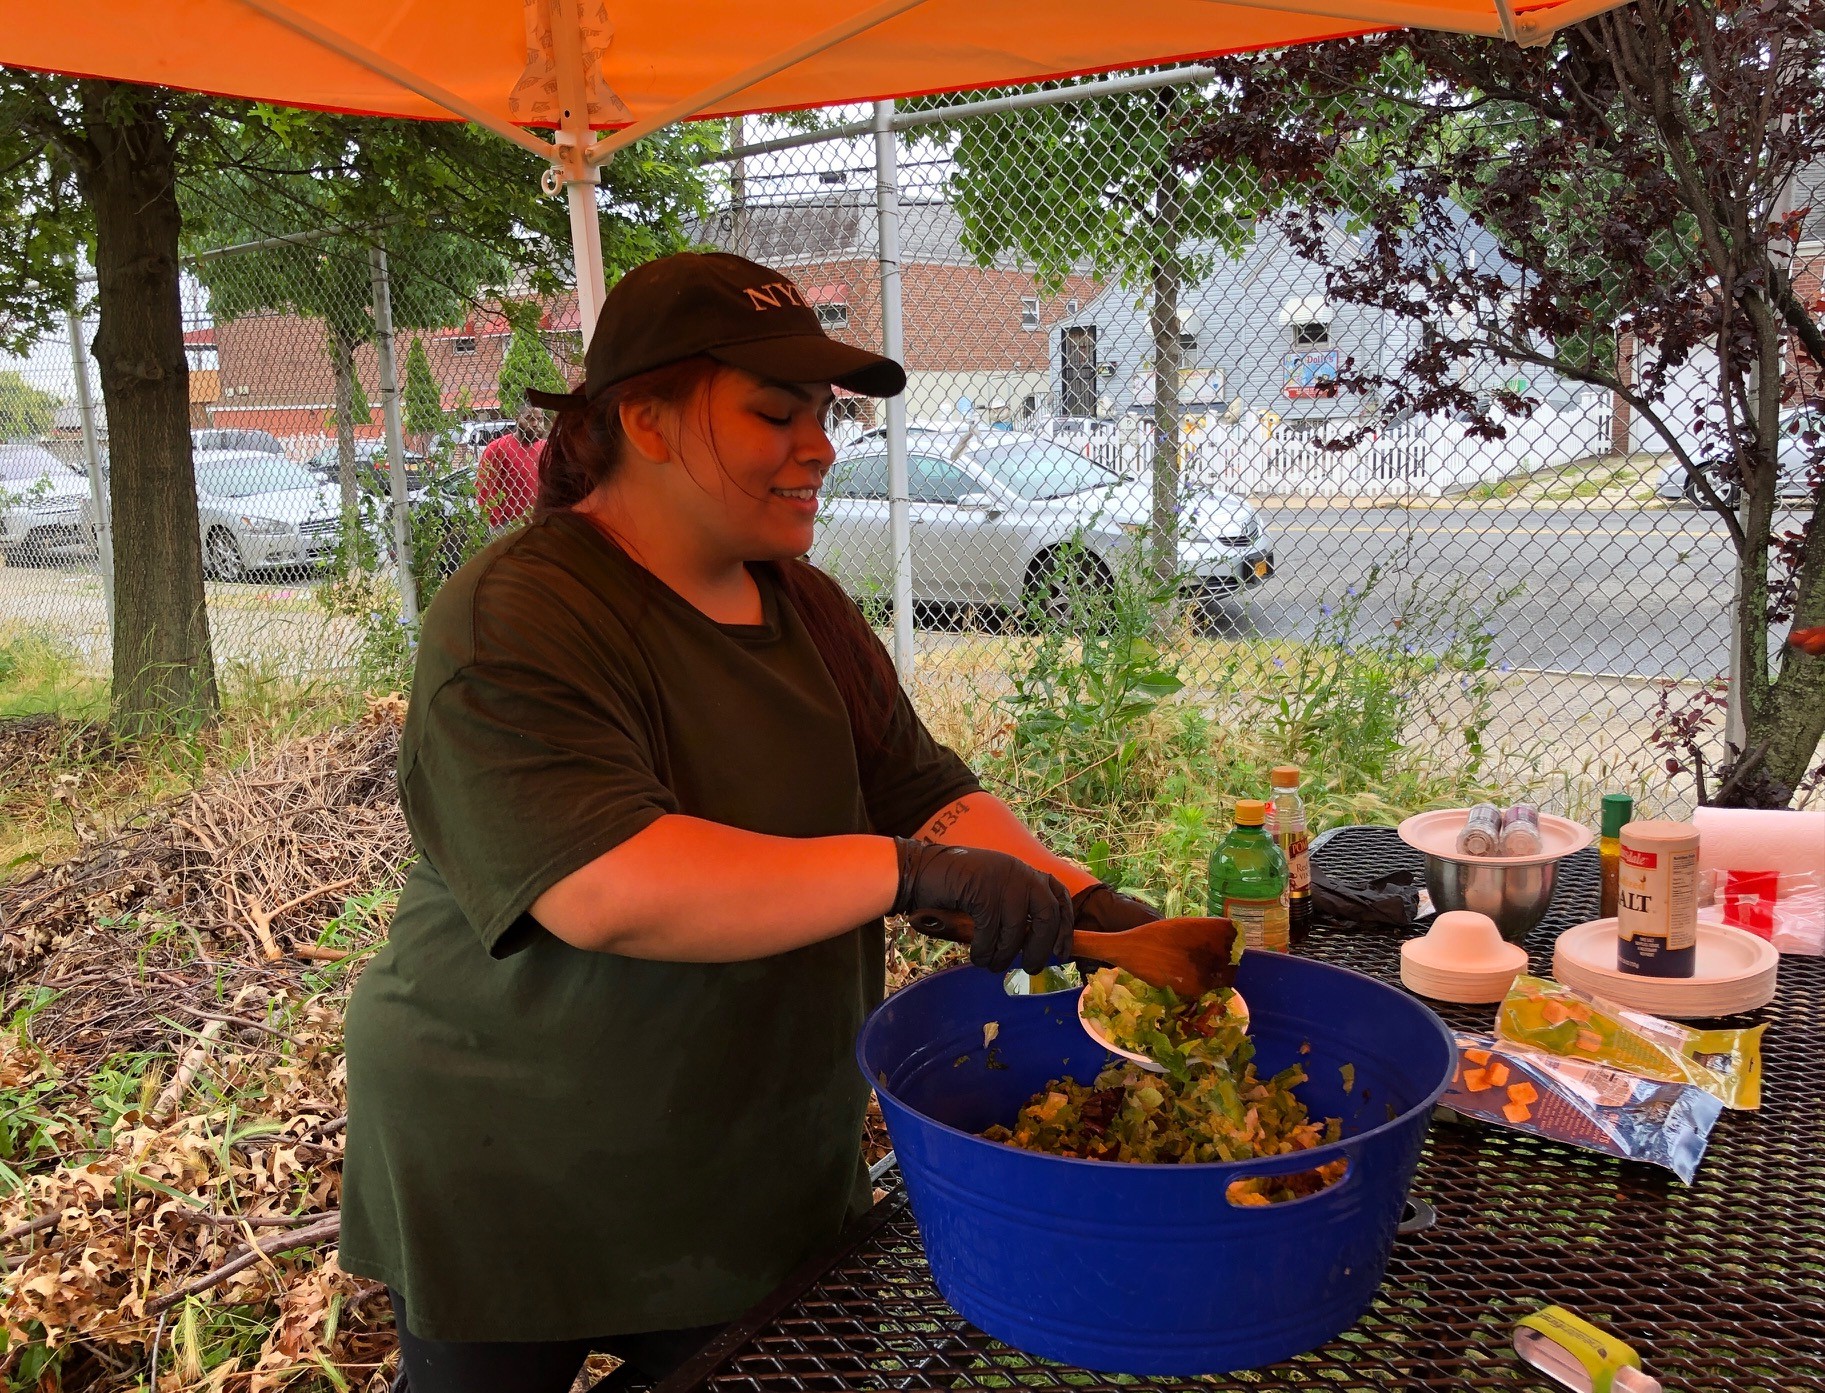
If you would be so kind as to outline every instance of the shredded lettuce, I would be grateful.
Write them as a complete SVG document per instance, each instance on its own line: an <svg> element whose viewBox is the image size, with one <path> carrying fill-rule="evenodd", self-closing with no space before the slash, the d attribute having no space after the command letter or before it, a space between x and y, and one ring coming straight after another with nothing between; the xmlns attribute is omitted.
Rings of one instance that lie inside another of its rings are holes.
<svg viewBox="0 0 1825 1393"><path fill-rule="evenodd" d="M1265 1081L1257 1075L1244 1023L1227 1014L1228 990L1183 1003L1170 990L1148 986L1112 967L1098 972L1089 984L1084 1010L1122 1047L1147 1052L1167 1070L1163 1075L1126 1060L1104 1069L1088 1087L1068 1077L1050 1083L1023 1106L1012 1126L992 1126L981 1135L991 1140L1045 1153L1096 1160L1148 1163L1230 1162L1285 1155L1340 1139L1341 1120L1313 1121L1294 1090L1308 1078L1303 1066L1294 1063ZM1340 1159L1297 1175L1247 1178L1229 1185L1229 1200L1239 1204L1269 1204L1317 1192L1344 1174L1345 1162Z"/></svg>
<svg viewBox="0 0 1825 1393"><path fill-rule="evenodd" d="M1150 985L1112 966L1095 972L1085 988L1083 1014L1097 1025L1105 1039L1126 1050L1147 1055L1177 1081L1189 1081L1194 1066L1221 1065L1234 1072L1253 1058L1253 1047L1247 1035L1246 1021L1230 1014L1229 1004L1235 992L1222 988L1187 1002L1169 988Z"/></svg>

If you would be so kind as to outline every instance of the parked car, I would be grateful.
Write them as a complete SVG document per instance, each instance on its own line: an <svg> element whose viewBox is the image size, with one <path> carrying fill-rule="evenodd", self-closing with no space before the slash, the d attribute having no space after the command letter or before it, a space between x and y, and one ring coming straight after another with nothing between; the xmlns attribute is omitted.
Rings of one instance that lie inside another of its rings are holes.
<svg viewBox="0 0 1825 1393"><path fill-rule="evenodd" d="M192 452L229 450L272 454L284 456L286 452L284 442L268 431L236 428L230 429L211 428L192 431Z"/></svg>
<svg viewBox="0 0 1825 1393"><path fill-rule="evenodd" d="M1147 485L1127 479L1078 452L1034 435L993 431L910 432L908 462L914 599L922 604L984 604L1021 612L1033 601L1068 618L1074 583L1105 583L1136 558L1152 513ZM810 558L857 596L889 592L893 576L887 456L878 441L869 441L841 453L824 486L820 523ZM1189 598L1204 605L1264 583L1275 571L1274 548L1252 508L1238 496L1194 492L1185 498L1179 558Z"/></svg>
<svg viewBox="0 0 1825 1393"><path fill-rule="evenodd" d="M352 443L358 483L361 488L384 497L390 496L391 484L387 464L387 445L384 438L360 438ZM308 468L325 482L335 486L339 480L340 458L338 445L332 443L308 460ZM408 491L417 490L422 484L425 454L407 448L404 453Z"/></svg>
<svg viewBox="0 0 1825 1393"><path fill-rule="evenodd" d="M66 463L38 444L20 441L0 444L0 550L9 564L45 564L66 557L94 554L95 541L87 473Z"/></svg>
<svg viewBox="0 0 1825 1393"><path fill-rule="evenodd" d="M1780 415L1781 438L1778 453L1777 499L1807 502L1814 495L1809 476L1820 436L1825 436L1825 406L1811 404L1787 408ZM1676 458L1663 467L1656 489L1657 496L1672 500L1683 498L1696 505L1703 505L1704 501L1697 485ZM1708 461L1702 467L1712 478L1713 485L1727 506L1734 508L1740 499L1740 484L1734 481L1724 482L1719 476L1719 461Z"/></svg>
<svg viewBox="0 0 1825 1393"><path fill-rule="evenodd" d="M206 575L216 580L241 580L258 571L280 568L308 568L329 558L338 541L340 501L337 491L304 465L267 453L212 451L195 455L198 510Z"/></svg>
<svg viewBox="0 0 1825 1393"><path fill-rule="evenodd" d="M465 422L458 428L457 437L458 443L479 449L496 439L513 431L516 423L513 419L497 420L477 420Z"/></svg>

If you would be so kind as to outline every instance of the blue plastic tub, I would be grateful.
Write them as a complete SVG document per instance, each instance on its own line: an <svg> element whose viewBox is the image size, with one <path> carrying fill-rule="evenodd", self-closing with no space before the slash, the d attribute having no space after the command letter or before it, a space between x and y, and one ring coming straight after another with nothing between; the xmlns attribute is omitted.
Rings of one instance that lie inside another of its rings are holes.
<svg viewBox="0 0 1825 1393"><path fill-rule="evenodd" d="M897 992L864 1024L857 1059L876 1087L937 1287L957 1312L987 1333L1028 1353L1104 1372L1184 1376L1258 1367L1314 1348L1349 1328L1368 1308L1382 1280L1431 1112L1456 1068L1455 1041L1438 1016L1414 999L1358 973L1284 954L1253 952L1245 954L1237 984L1249 1002L1259 1070L1266 1076L1299 1059L1311 1078L1299 1091L1314 1117L1343 1119L1340 1142L1274 1160L1200 1165L1122 1164L1049 1156L983 1140L975 1134L994 1123L1008 1124L1031 1094L1061 1075L1091 1081L1107 1058L1075 1018L1076 993L1010 998L996 975L964 966L934 975ZM1239 1177L1308 1170L1340 1155L1349 1161L1345 1177L1316 1195L1273 1206L1232 1206L1226 1187ZM984 1025L994 1021L1000 1033L985 1050ZM1346 1093L1341 1065L1354 1066L1353 1087Z"/></svg>

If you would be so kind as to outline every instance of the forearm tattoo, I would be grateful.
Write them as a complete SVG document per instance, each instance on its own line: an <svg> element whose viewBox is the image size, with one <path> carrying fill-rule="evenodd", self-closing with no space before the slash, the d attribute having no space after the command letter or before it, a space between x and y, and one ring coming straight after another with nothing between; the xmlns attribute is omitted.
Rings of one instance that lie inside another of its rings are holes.
<svg viewBox="0 0 1825 1393"><path fill-rule="evenodd" d="M967 810L967 800L960 799L936 815L919 835L919 839L934 842L943 840L944 835L958 824Z"/></svg>

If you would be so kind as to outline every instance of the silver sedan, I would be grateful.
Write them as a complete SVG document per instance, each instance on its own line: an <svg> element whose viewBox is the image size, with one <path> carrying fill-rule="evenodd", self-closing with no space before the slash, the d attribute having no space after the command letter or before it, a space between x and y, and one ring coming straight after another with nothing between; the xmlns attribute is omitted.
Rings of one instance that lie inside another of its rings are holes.
<svg viewBox="0 0 1825 1393"><path fill-rule="evenodd" d="M223 451L202 451L194 455L199 521L206 574L217 580L241 580L254 571L279 568L302 569L328 559L337 546L340 527L338 494L305 466L278 455Z"/></svg>
<svg viewBox="0 0 1825 1393"><path fill-rule="evenodd" d="M1106 584L1139 558L1152 513L1147 483L1128 480L1064 445L1014 432L946 433L928 430L908 433L912 595L922 605L981 605L1022 612L1032 603L1065 617L1074 584ZM826 483L811 559L857 597L891 595L893 570L887 456L881 440L871 438L842 452ZM1265 582L1274 573L1274 547L1250 505L1234 495L1201 492L1184 498L1178 558L1185 595L1205 607Z"/></svg>

